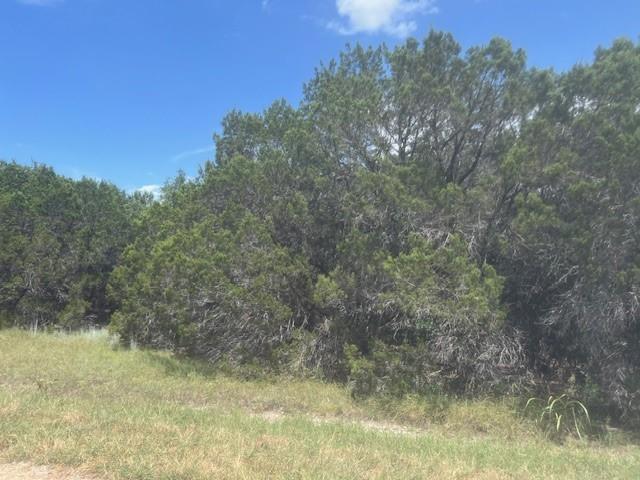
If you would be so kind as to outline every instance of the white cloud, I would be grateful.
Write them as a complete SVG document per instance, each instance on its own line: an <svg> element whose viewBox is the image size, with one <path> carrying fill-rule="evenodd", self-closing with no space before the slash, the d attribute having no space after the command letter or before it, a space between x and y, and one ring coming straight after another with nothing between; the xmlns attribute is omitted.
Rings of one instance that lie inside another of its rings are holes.
<svg viewBox="0 0 640 480"><path fill-rule="evenodd" d="M53 6L57 4L61 3L65 0L18 0L18 4L19 3L26 5L35 6L40 6L44 7L49 6Z"/></svg>
<svg viewBox="0 0 640 480"><path fill-rule="evenodd" d="M435 0L335 0L338 13L344 20L329 22L328 27L344 35L349 35L362 32L367 33L374 33L381 32L400 37L406 37L416 30L417 26L414 17L423 14L436 13Z"/></svg>
<svg viewBox="0 0 640 480"><path fill-rule="evenodd" d="M142 193L148 193L152 195L156 200L160 198L162 194L162 185L152 184L150 185L146 185L139 188L135 191Z"/></svg>

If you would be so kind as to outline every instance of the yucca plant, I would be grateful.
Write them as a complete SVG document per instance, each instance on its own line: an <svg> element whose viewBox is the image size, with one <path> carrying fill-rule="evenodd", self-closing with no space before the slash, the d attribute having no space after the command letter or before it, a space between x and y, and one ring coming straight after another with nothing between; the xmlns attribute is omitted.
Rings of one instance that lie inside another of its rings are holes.
<svg viewBox="0 0 640 480"><path fill-rule="evenodd" d="M575 435L582 440L584 434L588 433L591 426L591 420L588 410L582 402L573 398L566 394L558 396L550 396L546 401L541 398L533 397L528 400L524 409L525 415L533 415L538 425L552 437L559 439L566 435Z"/></svg>

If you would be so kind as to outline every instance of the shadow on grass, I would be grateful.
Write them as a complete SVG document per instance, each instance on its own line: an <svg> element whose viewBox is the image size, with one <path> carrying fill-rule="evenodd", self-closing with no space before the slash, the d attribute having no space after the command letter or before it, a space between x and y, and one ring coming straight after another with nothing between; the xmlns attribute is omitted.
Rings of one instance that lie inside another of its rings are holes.
<svg viewBox="0 0 640 480"><path fill-rule="evenodd" d="M180 357L164 352L157 352L149 350L144 350L144 356L147 362L152 365L163 369L168 376L185 378L197 376L207 378L212 378L220 374L220 369L210 364L200 360L184 357Z"/></svg>

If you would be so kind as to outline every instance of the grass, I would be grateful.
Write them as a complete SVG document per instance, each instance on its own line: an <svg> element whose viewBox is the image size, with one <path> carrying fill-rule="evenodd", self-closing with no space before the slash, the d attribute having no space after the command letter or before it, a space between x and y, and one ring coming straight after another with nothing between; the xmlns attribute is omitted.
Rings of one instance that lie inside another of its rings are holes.
<svg viewBox="0 0 640 480"><path fill-rule="evenodd" d="M345 389L336 385L285 378L245 381L208 370L198 363L178 360L165 353L114 349L106 336L46 335L9 330L0 332L0 462L25 461L41 465L63 465L93 473L104 479L201 479L322 478L405 479L418 478L503 479L637 478L640 471L640 447L630 442L573 441L560 445L545 440L532 423L519 417L510 401L446 401L411 398L399 401L370 400L356 403Z"/></svg>

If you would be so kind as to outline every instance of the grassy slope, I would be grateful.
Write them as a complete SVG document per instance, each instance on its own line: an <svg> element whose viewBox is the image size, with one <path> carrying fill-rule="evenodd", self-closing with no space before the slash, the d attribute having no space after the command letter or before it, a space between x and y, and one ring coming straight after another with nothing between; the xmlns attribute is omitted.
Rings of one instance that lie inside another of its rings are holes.
<svg viewBox="0 0 640 480"><path fill-rule="evenodd" d="M457 402L444 408L414 399L387 405L375 401L357 403L339 386L299 380L243 381L219 375L207 375L197 365L175 359L163 353L112 350L106 338L65 337L0 331L0 460L81 467L106 479L317 478L496 478L638 478L640 470L640 447L633 445L606 446L600 443L574 442L561 446L544 441L528 423L518 420L508 405L485 402ZM390 424L407 426L410 433L390 431Z"/></svg>

